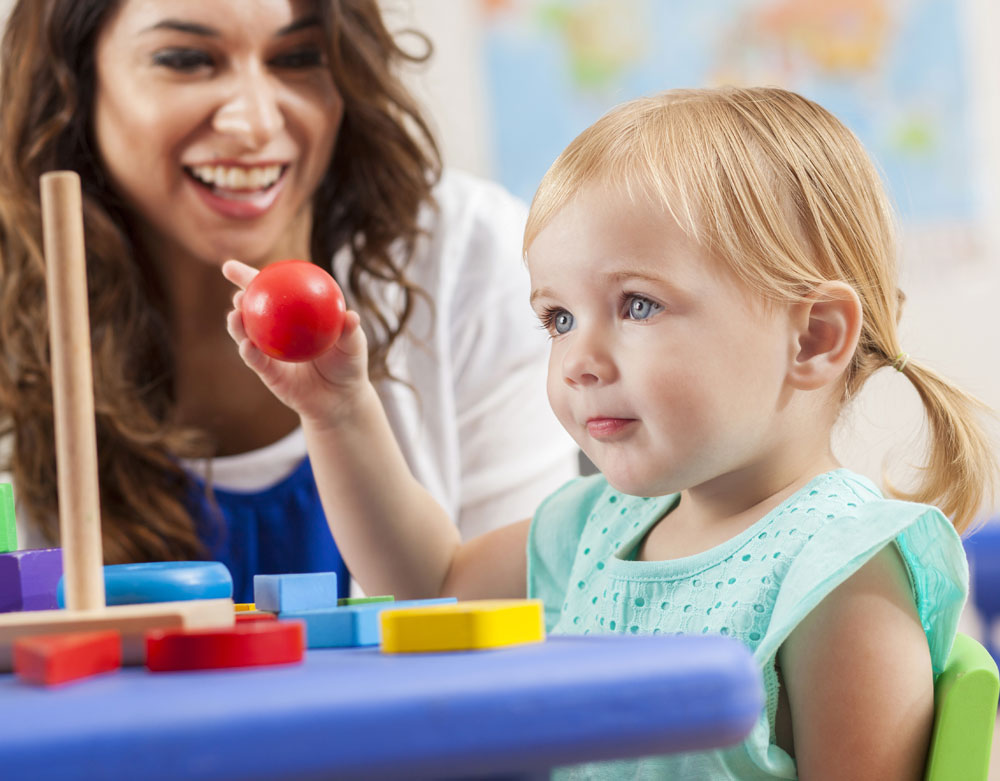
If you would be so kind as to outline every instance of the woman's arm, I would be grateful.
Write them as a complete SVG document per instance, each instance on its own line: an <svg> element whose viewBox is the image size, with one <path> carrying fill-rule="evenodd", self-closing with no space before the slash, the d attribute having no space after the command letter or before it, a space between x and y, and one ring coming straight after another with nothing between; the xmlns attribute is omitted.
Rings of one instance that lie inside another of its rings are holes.
<svg viewBox="0 0 1000 781"><path fill-rule="evenodd" d="M820 779L882 779L922 779L934 714L933 675L927 641L916 610L907 573L895 545L889 545L821 602L792 633L779 652L779 661L790 704L794 750L799 777L805 781Z"/></svg>

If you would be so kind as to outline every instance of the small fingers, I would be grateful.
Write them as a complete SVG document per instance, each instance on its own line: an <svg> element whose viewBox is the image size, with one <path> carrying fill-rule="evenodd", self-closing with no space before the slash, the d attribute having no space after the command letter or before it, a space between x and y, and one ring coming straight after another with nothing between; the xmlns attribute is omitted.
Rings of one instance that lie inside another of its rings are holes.
<svg viewBox="0 0 1000 781"><path fill-rule="evenodd" d="M242 319L242 313L237 308L229 312L227 316L227 330L231 337L238 343L248 338Z"/></svg>
<svg viewBox="0 0 1000 781"><path fill-rule="evenodd" d="M236 260L227 260L222 267L223 276L228 280L242 289L245 289L257 274L257 270L246 264Z"/></svg>
<svg viewBox="0 0 1000 781"><path fill-rule="evenodd" d="M350 336L360 325L361 319L359 313L353 310L347 310L345 314L343 329L343 336Z"/></svg>
<svg viewBox="0 0 1000 781"><path fill-rule="evenodd" d="M253 370L266 383L275 379L272 375L274 374L274 361L256 346L253 343L248 337L239 341L239 355L249 368Z"/></svg>

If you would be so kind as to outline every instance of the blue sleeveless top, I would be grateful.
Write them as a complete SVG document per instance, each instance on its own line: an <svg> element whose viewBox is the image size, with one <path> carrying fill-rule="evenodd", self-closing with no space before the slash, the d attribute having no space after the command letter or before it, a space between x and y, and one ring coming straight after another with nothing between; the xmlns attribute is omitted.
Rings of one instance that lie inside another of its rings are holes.
<svg viewBox="0 0 1000 781"><path fill-rule="evenodd" d="M204 480L192 475L196 488L191 500L193 516L197 519L197 527L209 559L220 561L228 567L233 579L233 600L238 603L253 603L253 575L258 574L276 574L310 572L337 572L338 595L348 596L350 577L329 529L319 497L309 459L305 458L289 475L274 485L258 492L240 492L214 488L210 497L206 495Z"/></svg>

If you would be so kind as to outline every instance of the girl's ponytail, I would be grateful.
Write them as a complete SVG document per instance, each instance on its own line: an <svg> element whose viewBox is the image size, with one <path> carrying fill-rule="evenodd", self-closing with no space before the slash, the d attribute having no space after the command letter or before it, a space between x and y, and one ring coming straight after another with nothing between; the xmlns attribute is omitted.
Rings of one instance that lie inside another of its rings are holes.
<svg viewBox="0 0 1000 781"><path fill-rule="evenodd" d="M997 473L997 465L991 441L979 422L989 411L982 402L961 390L938 374L903 355L899 354L888 363L907 377L921 398L928 420L928 455L917 487L910 491L901 490L886 483L887 491L897 498L937 505L951 520L960 534L969 528L986 502L992 499Z"/></svg>

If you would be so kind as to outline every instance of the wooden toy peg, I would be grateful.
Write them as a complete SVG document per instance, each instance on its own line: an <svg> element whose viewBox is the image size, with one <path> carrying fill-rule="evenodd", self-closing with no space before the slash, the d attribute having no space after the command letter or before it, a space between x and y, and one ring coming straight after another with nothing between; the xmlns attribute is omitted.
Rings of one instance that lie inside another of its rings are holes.
<svg viewBox="0 0 1000 781"><path fill-rule="evenodd" d="M44 174L40 179L53 378L53 393L59 516L64 576L65 610L44 610L0 614L0 670L11 670L13 644L22 636L116 629L122 634L123 658L128 663L143 662L145 631L155 628L231 627L235 619L232 599L205 599L133 605L106 606L98 486L96 438L80 178L75 172L59 171Z"/></svg>
<svg viewBox="0 0 1000 781"><path fill-rule="evenodd" d="M105 606L97 466L96 437L80 178L73 171L54 171L42 175L40 184L52 363L59 519L67 609L97 609Z"/></svg>

